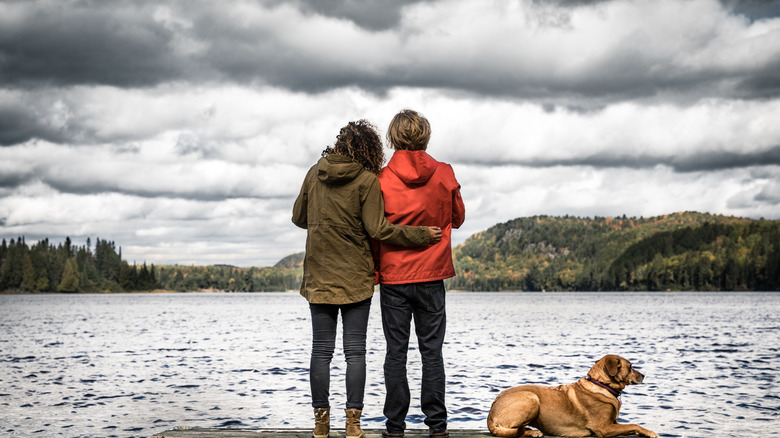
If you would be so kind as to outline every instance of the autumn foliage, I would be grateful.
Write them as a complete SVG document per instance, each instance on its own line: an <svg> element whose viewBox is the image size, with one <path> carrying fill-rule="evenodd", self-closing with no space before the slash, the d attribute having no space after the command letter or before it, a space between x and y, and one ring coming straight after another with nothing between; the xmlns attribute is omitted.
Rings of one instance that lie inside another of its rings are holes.
<svg viewBox="0 0 780 438"><path fill-rule="evenodd" d="M648 218L606 217L589 218L538 216L515 219L474 235L453 251L458 276L448 281L449 288L476 291L528 290L535 291L642 290L780 290L780 221L760 220L687 212Z"/></svg>

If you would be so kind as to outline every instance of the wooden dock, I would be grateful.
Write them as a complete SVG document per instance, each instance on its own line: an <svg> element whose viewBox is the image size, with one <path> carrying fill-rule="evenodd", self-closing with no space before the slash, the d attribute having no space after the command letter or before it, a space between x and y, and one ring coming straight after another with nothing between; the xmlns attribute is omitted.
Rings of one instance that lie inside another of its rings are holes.
<svg viewBox="0 0 780 438"><path fill-rule="evenodd" d="M179 427L152 435L150 438L311 438L311 429L280 429L258 428L191 428L179 426ZM486 430L457 429L459 430L450 430L450 438L482 438L491 437L490 433ZM428 438L428 429L408 429L405 433L406 438ZM364 429L367 438L382 438L382 429ZM345 438L344 429L332 429L329 438Z"/></svg>

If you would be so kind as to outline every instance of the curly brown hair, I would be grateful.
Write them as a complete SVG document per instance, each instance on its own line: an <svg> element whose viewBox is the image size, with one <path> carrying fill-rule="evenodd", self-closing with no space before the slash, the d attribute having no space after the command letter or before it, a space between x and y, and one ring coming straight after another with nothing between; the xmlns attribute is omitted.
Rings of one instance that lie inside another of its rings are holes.
<svg viewBox="0 0 780 438"><path fill-rule="evenodd" d="M376 127L368 121L362 119L357 121L349 122L346 126L342 128L333 147L328 146L322 153L323 158L332 153L344 155L351 158L355 162L361 165L367 170L377 175L382 168L385 160L381 139L377 132Z"/></svg>

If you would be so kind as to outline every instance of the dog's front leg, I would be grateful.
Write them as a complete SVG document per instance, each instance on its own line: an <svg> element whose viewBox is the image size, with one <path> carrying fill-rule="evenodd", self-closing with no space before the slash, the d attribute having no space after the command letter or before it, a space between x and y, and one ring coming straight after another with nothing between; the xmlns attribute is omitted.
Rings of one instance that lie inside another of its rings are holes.
<svg viewBox="0 0 780 438"><path fill-rule="evenodd" d="M613 437L623 435L640 435L653 438L659 438L659 435L654 432L635 424L621 424L615 423L593 430L594 434L599 437Z"/></svg>

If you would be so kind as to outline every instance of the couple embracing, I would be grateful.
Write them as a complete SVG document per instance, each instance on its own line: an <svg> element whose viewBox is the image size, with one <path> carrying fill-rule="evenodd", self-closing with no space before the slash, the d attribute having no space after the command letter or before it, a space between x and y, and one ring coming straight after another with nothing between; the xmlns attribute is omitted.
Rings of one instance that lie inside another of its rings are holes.
<svg viewBox="0 0 780 438"><path fill-rule="evenodd" d="M343 349L346 361L346 438L361 438L365 435L360 426L366 379L366 336L371 300L376 282L380 284L381 315L386 345L384 368L386 391L384 414L387 419L383 437L403 438L410 398L406 367L411 321L413 317L422 363L421 408L432 437L447 437L447 414L445 402L445 377L442 350L446 324L444 279L454 276L450 242L451 230L463 224L465 211L459 185L450 166L432 158L426 151L431 132L429 121L415 111L403 110L393 118L388 128L387 139L395 151L387 166L383 168L384 156L381 139L372 125L364 120L349 123L341 129L334 145L323 150L322 157L308 172L293 208L293 223L308 230L301 293L309 301L313 336L310 367L310 381L315 420L313 438L327 438L330 428L330 406L329 399L330 365L334 352L338 314L342 313Z"/></svg>

